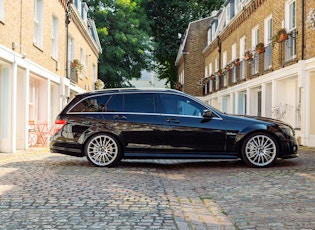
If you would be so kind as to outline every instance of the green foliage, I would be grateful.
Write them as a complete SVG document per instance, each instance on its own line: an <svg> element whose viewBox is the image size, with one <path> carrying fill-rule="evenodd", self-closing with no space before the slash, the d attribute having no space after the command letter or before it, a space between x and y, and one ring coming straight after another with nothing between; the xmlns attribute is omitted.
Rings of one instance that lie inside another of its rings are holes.
<svg viewBox="0 0 315 230"><path fill-rule="evenodd" d="M143 0L142 4L146 11L148 18L152 21L151 26L153 40L156 44L154 52L154 59L157 64L155 69L160 79L166 79L174 88L176 84L177 72L175 62L181 40L181 36L178 36L184 33L189 23L190 22L205 17L209 16L212 11L219 8L224 1L222 0L185 0L179 1L171 0L173 1L163 0Z"/></svg>
<svg viewBox="0 0 315 230"><path fill-rule="evenodd" d="M189 23L194 20L209 16L212 11L219 8L224 0L127 0L85 0L90 7L90 16L95 20L103 52L100 56L99 61L99 78L103 80L105 84L105 88L114 87L123 87L128 86L128 80L135 78L140 78L142 70L153 68L160 79L165 79L175 88L177 72L175 62L181 39L180 35L184 33Z"/></svg>
<svg viewBox="0 0 315 230"><path fill-rule="evenodd" d="M136 0L106 0L102 1L98 0L91 0L87 2L91 9L90 16L94 18L98 32L103 52L99 58L99 78L103 80L106 88L117 87L128 87L128 80L135 78L140 78L142 70L149 69L152 58L151 57L153 46L152 42L149 37L150 29L145 13Z"/></svg>

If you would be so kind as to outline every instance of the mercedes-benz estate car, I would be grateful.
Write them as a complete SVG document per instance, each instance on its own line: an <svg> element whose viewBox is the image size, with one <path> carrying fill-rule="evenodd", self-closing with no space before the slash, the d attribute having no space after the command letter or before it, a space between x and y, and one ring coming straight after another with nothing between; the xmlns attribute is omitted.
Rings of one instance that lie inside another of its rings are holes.
<svg viewBox="0 0 315 230"><path fill-rule="evenodd" d="M267 167L275 164L277 158L293 158L298 156L298 147L293 128L281 121L269 118L225 114L195 98L180 91L168 89L142 89L129 88L125 89L110 89L79 94L74 97L58 116L55 122L59 127L51 138L50 147L51 152L65 154L80 157L86 156L89 162L96 166L111 166L123 159L147 159L151 158L168 159L241 159L251 167Z"/></svg>

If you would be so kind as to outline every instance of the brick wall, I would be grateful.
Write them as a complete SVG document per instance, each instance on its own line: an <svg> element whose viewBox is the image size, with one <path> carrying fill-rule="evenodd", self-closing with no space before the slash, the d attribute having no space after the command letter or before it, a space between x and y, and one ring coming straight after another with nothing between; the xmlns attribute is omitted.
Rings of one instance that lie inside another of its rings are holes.
<svg viewBox="0 0 315 230"><path fill-rule="evenodd" d="M39 47L34 44L34 1L4 1L5 5L5 13L4 20L0 22L0 43L12 50L12 43L15 42L17 44L16 53L21 54L22 52L27 54L26 58L27 58L62 77L66 77L66 37L65 14L65 1L57 0L51 0L49 1L44 1L44 9L43 46ZM97 68L98 54L97 49L91 44L91 40L78 17L75 16L75 9L73 5L72 10L72 20L69 26L69 35L74 38L74 58L80 59L80 49L83 48L83 64L85 64L85 60L87 55L89 60L87 70L82 72L82 78L78 78L78 86L84 89L92 89L92 69L93 63ZM52 17L53 15L58 18L58 59L52 59Z"/></svg>
<svg viewBox="0 0 315 230"><path fill-rule="evenodd" d="M202 51L205 47L207 40L207 29L209 25L209 18L205 19L201 20L190 23L185 45L184 52L182 59L177 65L179 76L184 69L184 92L195 96L199 96L203 95L203 90L202 86L197 83L204 78L204 61Z"/></svg>

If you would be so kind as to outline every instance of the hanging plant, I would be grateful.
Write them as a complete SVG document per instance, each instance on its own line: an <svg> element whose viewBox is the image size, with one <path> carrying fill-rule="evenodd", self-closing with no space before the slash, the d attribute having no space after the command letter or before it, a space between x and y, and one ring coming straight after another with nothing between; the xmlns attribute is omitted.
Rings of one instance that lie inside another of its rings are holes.
<svg viewBox="0 0 315 230"><path fill-rule="evenodd" d="M223 72L220 68L218 71L218 76L223 76Z"/></svg>
<svg viewBox="0 0 315 230"><path fill-rule="evenodd" d="M247 60L251 60L253 57L252 51L248 50L247 50L244 55L244 59Z"/></svg>
<svg viewBox="0 0 315 230"><path fill-rule="evenodd" d="M227 64L225 68L225 71L230 71L232 69L232 65L231 64Z"/></svg>
<svg viewBox="0 0 315 230"><path fill-rule="evenodd" d="M288 34L285 28L280 28L282 29L279 29L277 33L272 37L272 42L275 43L275 42L280 43L288 39Z"/></svg>
<svg viewBox="0 0 315 230"><path fill-rule="evenodd" d="M265 51L264 43L261 42L257 44L256 47L256 53L264 53Z"/></svg>
<svg viewBox="0 0 315 230"><path fill-rule="evenodd" d="M306 23L308 23L310 28L313 30L315 30L315 10L314 8L310 8L310 10L307 18Z"/></svg>
<svg viewBox="0 0 315 230"><path fill-rule="evenodd" d="M233 61L233 65L236 67L240 65L240 60L241 59L237 58Z"/></svg>
<svg viewBox="0 0 315 230"><path fill-rule="evenodd" d="M84 65L80 63L82 62L79 61L79 59L74 59L71 63L71 68L72 70L76 70L81 72L83 69Z"/></svg>

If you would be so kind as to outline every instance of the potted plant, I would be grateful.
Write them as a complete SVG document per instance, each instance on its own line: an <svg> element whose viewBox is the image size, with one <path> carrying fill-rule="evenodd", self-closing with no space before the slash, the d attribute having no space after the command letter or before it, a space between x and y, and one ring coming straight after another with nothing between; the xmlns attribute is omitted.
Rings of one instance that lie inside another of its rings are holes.
<svg viewBox="0 0 315 230"><path fill-rule="evenodd" d="M253 57L252 51L248 50L247 50L244 55L244 59L247 60L251 60Z"/></svg>
<svg viewBox="0 0 315 230"><path fill-rule="evenodd" d="M218 76L222 76L223 74L223 73L222 69L219 69L217 73L218 73Z"/></svg>
<svg viewBox="0 0 315 230"><path fill-rule="evenodd" d="M236 67L240 65L240 60L241 59L237 58L233 61L233 65Z"/></svg>
<svg viewBox="0 0 315 230"><path fill-rule="evenodd" d="M256 53L264 53L265 51L264 43L261 42L257 44L256 47Z"/></svg>
<svg viewBox="0 0 315 230"><path fill-rule="evenodd" d="M282 29L278 30L277 34L275 35L273 40L279 43L280 43L288 39L288 34L285 28L280 28Z"/></svg>
<svg viewBox="0 0 315 230"><path fill-rule="evenodd" d="M83 69L84 65L80 63L82 62L79 61L79 59L74 59L71 63L71 69L77 71L81 72Z"/></svg>
<svg viewBox="0 0 315 230"><path fill-rule="evenodd" d="M232 65L231 64L227 64L225 68L225 71L230 71L232 69Z"/></svg>
<svg viewBox="0 0 315 230"><path fill-rule="evenodd" d="M213 73L210 77L211 80L215 80L215 75Z"/></svg>

